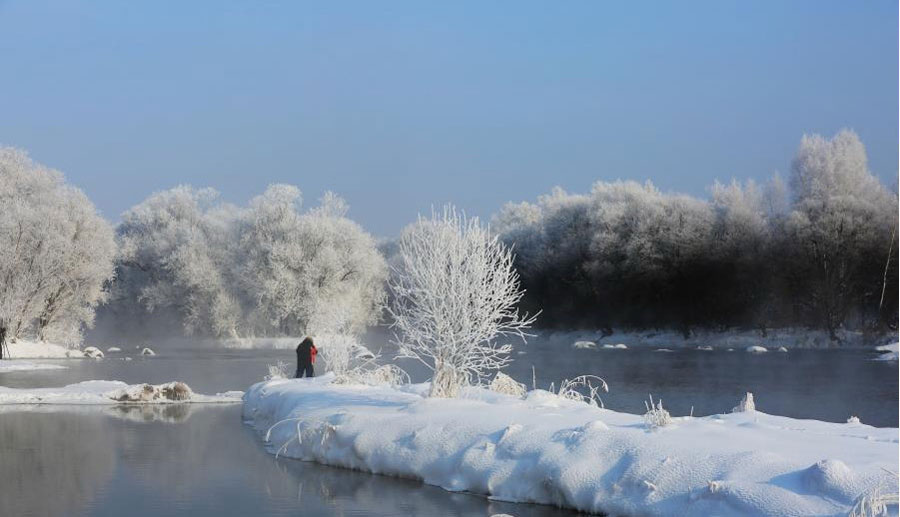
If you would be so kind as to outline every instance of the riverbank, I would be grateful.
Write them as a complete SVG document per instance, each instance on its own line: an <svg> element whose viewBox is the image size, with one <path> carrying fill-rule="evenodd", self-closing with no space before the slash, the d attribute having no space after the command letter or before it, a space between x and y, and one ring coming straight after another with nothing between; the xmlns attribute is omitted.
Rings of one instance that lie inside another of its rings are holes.
<svg viewBox="0 0 900 517"><path fill-rule="evenodd" d="M268 441L272 451L283 456L371 472L417 479L450 490L484 494L500 500L552 504L584 511L631 515L832 515L848 512L861 495L880 486L895 494L898 480L883 469L896 470L898 428L875 428L856 422L838 424L774 416L754 411L697 418L677 417L665 427L651 429L640 415L617 412L566 399L543 390L532 390L522 399L474 388L467 389L460 399L430 399L422 396L428 385L409 385L402 388L334 385L329 375L311 380L278 380L254 384L244 397L244 416Z"/></svg>
<svg viewBox="0 0 900 517"><path fill-rule="evenodd" d="M617 346L659 348L669 349L676 348L699 348L745 350L751 347L760 347L775 351L781 348L788 349L874 349L879 346L887 345L898 342L898 333L870 334L861 332L843 331L838 332L838 341L832 341L827 332L807 329L788 328L784 329L769 329L764 336L759 330L693 330L687 338L680 332L669 330L651 330L617 331L607 335L599 330L566 330L538 329L533 332L542 339L556 346L567 347L579 342L592 343L598 348L608 348Z"/></svg>

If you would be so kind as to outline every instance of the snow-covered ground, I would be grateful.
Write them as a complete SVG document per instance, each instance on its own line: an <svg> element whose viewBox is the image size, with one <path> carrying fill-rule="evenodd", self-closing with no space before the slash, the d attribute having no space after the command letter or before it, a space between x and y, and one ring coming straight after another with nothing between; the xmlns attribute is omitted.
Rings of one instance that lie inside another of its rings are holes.
<svg viewBox="0 0 900 517"><path fill-rule="evenodd" d="M605 345L625 344L629 347L672 348L690 348L707 347L725 350L729 348L738 350L756 346L774 350L783 347L787 349L798 348L808 349L845 348L866 348L892 341L896 342L897 335L874 336L866 335L860 332L839 331L840 342L831 341L827 332L790 328L786 329L770 329L765 337L758 331L737 330L717 331L696 330L686 340L682 333L674 331L636 331L624 332L618 331L605 337L598 331L563 331L537 330L538 337L533 340L577 348L613 348ZM594 346L585 346L588 342Z"/></svg>
<svg viewBox="0 0 900 517"><path fill-rule="evenodd" d="M4 387L0 386L0 404L123 404L119 399L124 393L139 391L144 385L129 385L120 381L91 380L61 387L45 388L19 389ZM243 392L236 391L210 395L192 394L188 400L177 400L159 399L141 403L166 404L191 403L229 403L240 402Z"/></svg>
<svg viewBox="0 0 900 517"><path fill-rule="evenodd" d="M85 357L84 353L80 350L75 348L70 348L63 345L50 343L19 340L15 342L8 342L7 346L9 353L9 358L15 359L26 358L81 358Z"/></svg>
<svg viewBox="0 0 900 517"><path fill-rule="evenodd" d="M679 417L669 426L650 431L641 416L611 411L558 397L544 390L533 390L523 400L471 387L458 399L423 398L427 384L398 388L332 384L331 374L313 379L282 379L254 384L244 397L244 416L269 442L272 451L284 456L383 474L410 477L454 491L470 491L502 500L543 503L614 515L845 515L863 492L880 486L896 494L897 478L884 470L897 471L898 428L873 428L859 423L839 424L779 417L758 412L735 413L699 418Z"/></svg>
<svg viewBox="0 0 900 517"><path fill-rule="evenodd" d="M8 360L4 359L0 361L0 373L19 371L48 370L64 369L67 367L59 365L44 363L40 363L18 360Z"/></svg>
<svg viewBox="0 0 900 517"><path fill-rule="evenodd" d="M877 347L876 350L884 352L877 357L877 360L888 361L897 361L900 350L900 343L893 343L891 344L885 345Z"/></svg>

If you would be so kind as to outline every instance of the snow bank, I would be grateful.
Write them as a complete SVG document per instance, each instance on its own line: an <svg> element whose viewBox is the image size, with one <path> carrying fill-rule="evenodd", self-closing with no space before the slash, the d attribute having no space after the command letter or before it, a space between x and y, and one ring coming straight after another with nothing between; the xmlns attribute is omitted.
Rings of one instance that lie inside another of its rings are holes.
<svg viewBox="0 0 900 517"><path fill-rule="evenodd" d="M17 360L4 360L0 360L0 373L19 371L50 370L64 369L67 367L53 364L39 363Z"/></svg>
<svg viewBox="0 0 900 517"><path fill-rule="evenodd" d="M769 351L764 347L760 346L753 345L755 346L750 346L746 348L746 352L751 353L765 353Z"/></svg>
<svg viewBox="0 0 900 517"><path fill-rule="evenodd" d="M898 361L898 351L900 351L900 343L894 343L877 347L876 350L880 351L885 353L880 354L875 360L888 361Z"/></svg>
<svg viewBox="0 0 900 517"><path fill-rule="evenodd" d="M564 399L542 390L533 390L520 399L480 389L466 389L460 399L423 399L427 384L400 388L334 385L330 375L313 379L284 379L254 384L244 397L244 418L268 439L271 451L284 456L382 474L410 477L453 491L470 491L502 500L550 504L613 515L845 515L862 492L884 483L897 491L897 479L882 469L896 470L898 430L777 417L754 411L699 418L676 417L671 425L650 432L640 415L620 413Z"/></svg>
<svg viewBox="0 0 900 517"><path fill-rule="evenodd" d="M84 357L84 353L77 349L69 348L63 345L42 342L22 341L21 340L14 343L8 341L9 358L15 359L24 358L80 358Z"/></svg>
<svg viewBox="0 0 900 517"><path fill-rule="evenodd" d="M0 386L0 404L112 404L140 402L145 403L214 403L240 402L243 392L229 392L212 395L191 394L188 399L173 400L166 398L130 399L122 396L129 394L144 392L148 386L161 392L177 383L170 383L156 386L143 384L129 385L120 381L90 380L62 387L46 388L24 389L9 388Z"/></svg>

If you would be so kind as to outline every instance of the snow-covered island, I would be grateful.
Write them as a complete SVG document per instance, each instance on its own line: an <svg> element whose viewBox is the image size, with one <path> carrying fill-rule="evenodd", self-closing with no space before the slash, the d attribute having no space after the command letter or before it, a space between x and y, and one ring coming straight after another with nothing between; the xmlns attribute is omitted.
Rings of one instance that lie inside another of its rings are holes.
<svg viewBox="0 0 900 517"><path fill-rule="evenodd" d="M119 381L91 380L61 387L19 389L0 386L0 405L73 404L106 405L139 403L144 404L209 403L239 403L244 392L234 391L209 395L195 394L185 383L173 382L158 385L144 384L136 384L132 385Z"/></svg>
<svg viewBox="0 0 900 517"><path fill-rule="evenodd" d="M458 398L429 398L427 383L397 387L335 384L333 374L313 379L278 379L253 385L244 397L244 418L262 434L273 454L381 474L414 478L449 490L471 492L506 501L534 502L614 515L845 515L866 494L897 494L896 462L898 455L898 428L873 428L854 421L842 424L788 418L750 411L696 418L677 417L664 427L651 428L642 416L608 410L535 389L520 398L473 387L465 388Z"/></svg>

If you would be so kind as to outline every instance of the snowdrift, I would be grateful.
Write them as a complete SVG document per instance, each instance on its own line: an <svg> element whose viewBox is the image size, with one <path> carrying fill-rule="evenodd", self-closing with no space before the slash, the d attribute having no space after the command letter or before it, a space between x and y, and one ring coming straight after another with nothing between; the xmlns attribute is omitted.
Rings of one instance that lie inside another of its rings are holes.
<svg viewBox="0 0 900 517"><path fill-rule="evenodd" d="M91 380L61 387L48 388L20 389L0 387L0 404L98 404L103 405L128 403L155 404L216 403L240 402L243 392L229 392L212 395L203 395L190 392L188 398L165 397L166 389L172 390L178 382L159 385L141 384L129 385L120 381ZM162 396L154 397L152 393L158 393ZM145 392L150 395L141 397Z"/></svg>
<svg viewBox="0 0 900 517"><path fill-rule="evenodd" d="M861 494L877 486L896 493L898 479L882 469L897 470L898 428L873 428L859 423L838 424L773 416L756 411L697 418L675 418L672 425L650 431L641 416L606 410L562 398L542 390L531 391L522 399L474 388L466 389L460 399L430 399L422 396L429 387L424 384L399 388L335 385L331 375L313 379L282 379L254 384L244 396L243 417L265 437L273 454L388 475L414 478L453 491L467 491L509 501L543 503L614 515L846 515Z"/></svg>

